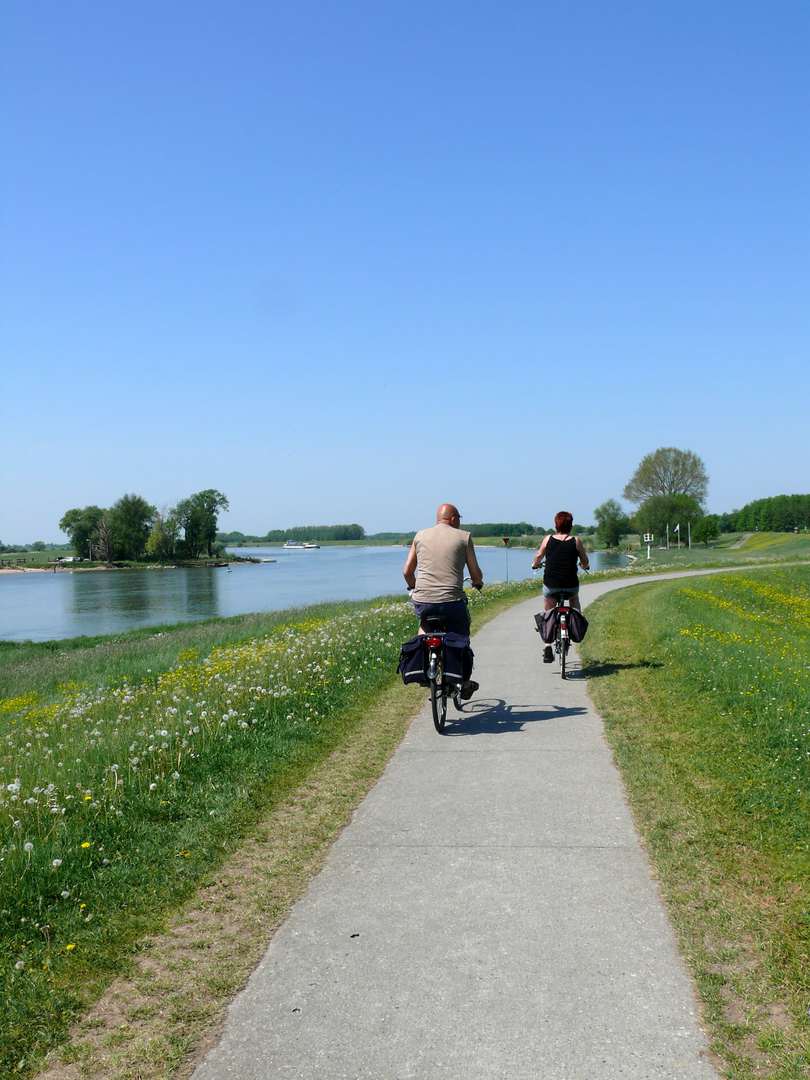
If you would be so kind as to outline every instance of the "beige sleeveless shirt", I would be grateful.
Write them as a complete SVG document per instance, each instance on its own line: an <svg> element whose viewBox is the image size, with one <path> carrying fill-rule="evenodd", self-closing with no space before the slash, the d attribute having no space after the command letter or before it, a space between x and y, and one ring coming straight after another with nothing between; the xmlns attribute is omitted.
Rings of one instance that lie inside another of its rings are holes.
<svg viewBox="0 0 810 1080"><path fill-rule="evenodd" d="M468 547L472 540L469 533L443 523L431 527L417 532L414 541L417 559L416 586L412 594L413 601L419 603L440 603L464 600L463 579Z"/></svg>

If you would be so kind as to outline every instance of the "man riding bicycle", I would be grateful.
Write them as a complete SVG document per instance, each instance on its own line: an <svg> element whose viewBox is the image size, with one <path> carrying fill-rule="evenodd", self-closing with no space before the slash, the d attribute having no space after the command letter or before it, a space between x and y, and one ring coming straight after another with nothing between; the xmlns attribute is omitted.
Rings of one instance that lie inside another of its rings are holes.
<svg viewBox="0 0 810 1080"><path fill-rule="evenodd" d="M583 569L589 569L589 560L585 549L578 537L572 536L573 518L571 514L561 510L554 517L555 533L544 538L532 561L532 569L538 569L545 559L543 590L545 611L554 608L558 599L568 599L572 607L581 610L579 598L579 581L577 571L577 561ZM554 659L552 645L545 645L542 662L551 663Z"/></svg>
<svg viewBox="0 0 810 1080"><path fill-rule="evenodd" d="M409 550L403 569L403 575L408 586L415 611L420 620L420 634L424 633L424 619L430 615L442 616L448 631L469 637L470 621L467 600L463 589L464 569L468 568L472 587L480 590L483 585L483 575L477 559L471 534L460 529L461 514L453 504L443 504L437 509L435 526L417 532ZM478 687L477 683L469 680L462 685L462 697L469 698Z"/></svg>

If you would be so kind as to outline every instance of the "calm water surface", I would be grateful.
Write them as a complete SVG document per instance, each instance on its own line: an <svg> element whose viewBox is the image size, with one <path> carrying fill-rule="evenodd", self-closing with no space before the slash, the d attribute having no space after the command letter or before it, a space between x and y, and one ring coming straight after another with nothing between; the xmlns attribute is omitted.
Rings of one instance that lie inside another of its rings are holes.
<svg viewBox="0 0 810 1080"><path fill-rule="evenodd" d="M273 563L235 565L232 569L214 568L8 574L0 575L0 639L40 641L82 635L114 633L150 625L296 607L326 601L369 598L404 591L401 570L407 549L398 547L327 547L314 550L285 550L278 548L238 548L238 553L276 559ZM478 547L477 552L487 582L505 581L507 552L502 548ZM532 553L526 549L511 549L508 554L510 581L533 576L530 567ZM590 555L593 568L625 565L624 557L599 551Z"/></svg>

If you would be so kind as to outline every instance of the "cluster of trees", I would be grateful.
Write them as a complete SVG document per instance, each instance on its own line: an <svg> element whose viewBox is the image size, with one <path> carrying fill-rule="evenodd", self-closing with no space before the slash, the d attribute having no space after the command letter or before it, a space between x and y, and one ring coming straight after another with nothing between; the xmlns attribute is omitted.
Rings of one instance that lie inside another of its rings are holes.
<svg viewBox="0 0 810 1080"><path fill-rule="evenodd" d="M266 535L265 540L273 542L289 539L307 541L318 541L361 540L365 538L365 529L358 524L347 524L298 526L285 530L270 530Z"/></svg>
<svg viewBox="0 0 810 1080"><path fill-rule="evenodd" d="M705 515L703 507L708 487L708 476L704 463L694 452L670 447L661 447L645 456L623 490L624 498L638 505L633 515L627 515L616 500L609 499L594 510L599 543L609 547L618 546L622 536L630 532L651 533L659 539L664 537L668 525L671 529L679 522L685 533L687 524L691 526L693 540L707 542L719 534L719 520L716 515Z"/></svg>
<svg viewBox="0 0 810 1080"><path fill-rule="evenodd" d="M359 524L297 526L284 530L270 530L267 534L260 536L245 534L239 531L217 533L217 540L223 544L234 546L240 546L251 543L280 542L290 539L305 541L348 540L361 540L366 538L365 530Z"/></svg>
<svg viewBox="0 0 810 1080"><path fill-rule="evenodd" d="M182 500L174 507L159 511L142 496L134 494L123 495L110 509L93 505L66 511L59 523L59 528L69 536L75 552L82 557L107 562L122 560L138 561L148 559L163 561L184 558L194 559L204 554L212 556L220 550L217 541L217 519L220 512L228 509L227 496L214 489L205 489Z"/></svg>
<svg viewBox="0 0 810 1080"><path fill-rule="evenodd" d="M810 494L780 495L753 501L740 509L719 516L719 527L722 532L757 531L785 531L804 530L810 528Z"/></svg>

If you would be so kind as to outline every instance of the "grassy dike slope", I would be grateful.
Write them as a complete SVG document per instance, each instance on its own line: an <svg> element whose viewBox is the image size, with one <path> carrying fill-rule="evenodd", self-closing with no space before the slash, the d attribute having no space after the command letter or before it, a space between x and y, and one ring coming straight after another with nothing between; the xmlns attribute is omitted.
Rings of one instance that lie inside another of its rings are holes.
<svg viewBox="0 0 810 1080"><path fill-rule="evenodd" d="M64 1040L71 1021L83 1015L62 1063L53 1060L48 1076L166 1076L182 1065L210 1021L258 961L270 933L305 885L334 836L382 769L425 695L396 685L394 673L400 642L414 632L413 612L402 598L308 609L300 613L246 616L108 638L0 647L0 971L5 1008L0 1014L0 1075L32 1075L46 1051ZM472 600L474 627L531 590L526 584L492 587ZM121 972L129 979L114 995L103 992ZM173 912L182 912L180 926L164 934Z"/></svg>
<svg viewBox="0 0 810 1080"><path fill-rule="evenodd" d="M593 699L606 720L608 736L624 778L637 821L653 859L685 955L697 981L717 1051L727 1063L727 1076L740 1080L759 1077L799 1080L810 1067L810 602L810 567L788 567L685 581L654 583L605 596L590 611L592 628L583 650Z"/></svg>

